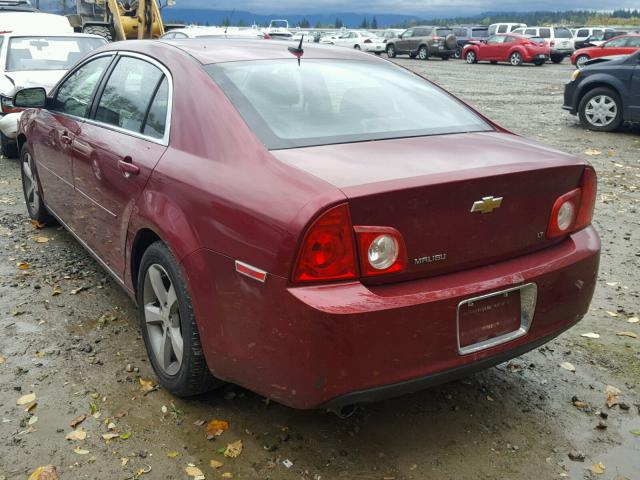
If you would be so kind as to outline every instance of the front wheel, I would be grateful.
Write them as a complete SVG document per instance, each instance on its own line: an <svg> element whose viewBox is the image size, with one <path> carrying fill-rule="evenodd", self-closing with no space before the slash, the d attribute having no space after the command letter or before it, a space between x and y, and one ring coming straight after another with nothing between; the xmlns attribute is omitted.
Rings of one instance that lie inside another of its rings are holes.
<svg viewBox="0 0 640 480"><path fill-rule="evenodd" d="M389 58L395 58L396 56L396 50L394 46L395 45L388 45L386 49L386 53Z"/></svg>
<svg viewBox="0 0 640 480"><path fill-rule="evenodd" d="M55 220L48 211L42 199L42 192L39 184L39 180L34 159L26 144L22 148L20 156L21 168L21 177L24 197L28 212L31 219L46 225L55 224Z"/></svg>
<svg viewBox="0 0 640 480"><path fill-rule="evenodd" d="M513 52L510 56L509 60L512 66L518 66L522 65L522 57L520 53L518 52Z"/></svg>
<svg viewBox="0 0 640 480"><path fill-rule="evenodd" d="M583 125L590 130L608 132L614 131L622 125L623 117L623 107L622 102L618 94L614 91L605 87L600 87L590 91L581 99L578 109L579 117Z"/></svg>
<svg viewBox="0 0 640 480"><path fill-rule="evenodd" d="M469 64L473 64L477 63L477 57L476 53L472 50L471 50L466 53L466 57L465 58L467 63Z"/></svg>
<svg viewBox="0 0 640 480"><path fill-rule="evenodd" d="M454 54L454 58L457 59L461 59L462 57L462 50L461 48L457 48Z"/></svg>
<svg viewBox="0 0 640 480"><path fill-rule="evenodd" d="M564 58L564 56L562 55L551 55L551 61L555 64L559 64L563 62Z"/></svg>
<svg viewBox="0 0 640 480"><path fill-rule="evenodd" d="M583 54L583 55L578 56L576 59L576 66L578 69L582 69L585 65L585 63L589 61L590 59L588 56Z"/></svg>
<svg viewBox="0 0 640 480"><path fill-rule="evenodd" d="M421 60L428 60L429 56L429 52L428 47L424 46L421 46L418 51L418 58Z"/></svg>
<svg viewBox="0 0 640 480"><path fill-rule="evenodd" d="M138 305L142 334L150 361L161 385L171 393L178 396L188 396L204 393L222 383L211 375L204 356L192 304L186 284L177 261L163 242L157 242L149 246L143 255L139 269L137 291Z"/></svg>

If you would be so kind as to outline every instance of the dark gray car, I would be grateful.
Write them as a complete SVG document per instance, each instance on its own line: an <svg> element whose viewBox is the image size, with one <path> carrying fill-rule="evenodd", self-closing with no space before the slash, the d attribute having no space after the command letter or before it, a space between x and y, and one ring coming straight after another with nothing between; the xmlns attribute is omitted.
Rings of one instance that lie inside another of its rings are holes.
<svg viewBox="0 0 640 480"><path fill-rule="evenodd" d="M443 60L447 60L454 55L457 47L457 41L452 29L448 27L426 26L416 26L408 29L397 38L388 40L386 50L388 57L393 58L399 55L408 55L412 58L418 58L426 61L429 57L439 57Z"/></svg>

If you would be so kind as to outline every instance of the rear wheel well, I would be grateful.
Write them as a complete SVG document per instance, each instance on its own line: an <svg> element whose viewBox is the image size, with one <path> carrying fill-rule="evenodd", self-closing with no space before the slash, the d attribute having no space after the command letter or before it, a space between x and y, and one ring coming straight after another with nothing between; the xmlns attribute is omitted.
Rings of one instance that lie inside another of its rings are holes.
<svg viewBox="0 0 640 480"><path fill-rule="evenodd" d="M149 229L142 229L137 234L133 244L131 258L131 272L133 289L137 297L138 272L143 255L149 246L158 241L162 240L156 233Z"/></svg>
<svg viewBox="0 0 640 480"><path fill-rule="evenodd" d="M21 151L24 144L26 143L27 139L25 134L23 133L22 133L18 135L16 139L18 151L19 152Z"/></svg>
<svg viewBox="0 0 640 480"><path fill-rule="evenodd" d="M581 90L577 99L576 100L576 105L580 105L580 103L585 96L591 91L597 88L606 88L611 90L617 94L621 102L623 102L623 98L619 91L616 87L609 83L603 82L595 82L586 86Z"/></svg>

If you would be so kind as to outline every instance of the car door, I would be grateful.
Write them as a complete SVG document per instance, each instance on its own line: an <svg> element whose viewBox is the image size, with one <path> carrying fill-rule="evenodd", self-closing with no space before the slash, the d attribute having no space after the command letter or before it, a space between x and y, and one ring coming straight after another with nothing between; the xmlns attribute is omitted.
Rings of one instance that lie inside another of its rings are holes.
<svg viewBox="0 0 640 480"><path fill-rule="evenodd" d="M414 33L414 29L409 29L404 32L401 35L395 43L396 47L396 51L399 53L407 53L411 51L410 46Z"/></svg>
<svg viewBox="0 0 640 480"><path fill-rule="evenodd" d="M508 61L510 56L512 47L516 44L516 38L511 36L503 36L503 42L495 46L496 50L497 60L502 61Z"/></svg>
<svg viewBox="0 0 640 480"><path fill-rule="evenodd" d="M73 220L70 214L73 209L74 196L72 158L75 138L81 133L85 119L88 114L92 99L100 80L113 59L113 53L92 58L83 63L69 74L52 93L51 106L39 112L34 123L34 129L30 135L33 155L37 164L38 173L46 202L55 215L72 228Z"/></svg>
<svg viewBox="0 0 640 480"><path fill-rule="evenodd" d="M506 37L502 35L496 35L488 39L486 45L480 49L481 55L480 59L485 60L499 60L501 52L501 47Z"/></svg>
<svg viewBox="0 0 640 480"><path fill-rule="evenodd" d="M74 153L73 166L79 207L76 212L77 224L83 227L76 232L118 277L122 278L125 268L125 245L129 219L135 204L155 166L167 148L170 110L171 84L169 71L151 59L120 53L117 61L99 87L91 114L76 141L77 147Z"/></svg>
<svg viewBox="0 0 640 480"><path fill-rule="evenodd" d="M640 36L628 36L630 37L626 37L626 42L624 45L625 54L632 54L636 52L640 47Z"/></svg>

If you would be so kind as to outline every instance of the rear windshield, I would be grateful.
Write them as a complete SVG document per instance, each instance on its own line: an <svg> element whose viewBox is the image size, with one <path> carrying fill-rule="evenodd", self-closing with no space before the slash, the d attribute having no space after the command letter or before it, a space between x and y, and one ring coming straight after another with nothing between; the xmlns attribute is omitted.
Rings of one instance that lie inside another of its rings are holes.
<svg viewBox="0 0 640 480"><path fill-rule="evenodd" d="M35 36L33 37L13 37L9 41L6 64L6 71L34 71L57 70L67 70L88 53L105 44L106 40L99 38L73 36L65 37L57 37Z"/></svg>
<svg viewBox="0 0 640 480"><path fill-rule="evenodd" d="M477 38L485 38L489 36L489 33L487 28L479 29L475 28L473 29L472 30L472 37Z"/></svg>
<svg viewBox="0 0 640 480"><path fill-rule="evenodd" d="M563 28L555 28L555 37L558 38L572 38L572 35L569 29Z"/></svg>
<svg viewBox="0 0 640 480"><path fill-rule="evenodd" d="M437 28L439 29L436 29L437 35L440 36L445 37L451 34L452 34L452 29L441 28Z"/></svg>
<svg viewBox="0 0 640 480"><path fill-rule="evenodd" d="M233 62L205 66L206 70L229 98L252 130L268 149L278 149L454 133L488 131L493 129L476 114L454 98L420 77L394 65L379 62L317 59L307 60L303 58L300 67L295 59Z"/></svg>

